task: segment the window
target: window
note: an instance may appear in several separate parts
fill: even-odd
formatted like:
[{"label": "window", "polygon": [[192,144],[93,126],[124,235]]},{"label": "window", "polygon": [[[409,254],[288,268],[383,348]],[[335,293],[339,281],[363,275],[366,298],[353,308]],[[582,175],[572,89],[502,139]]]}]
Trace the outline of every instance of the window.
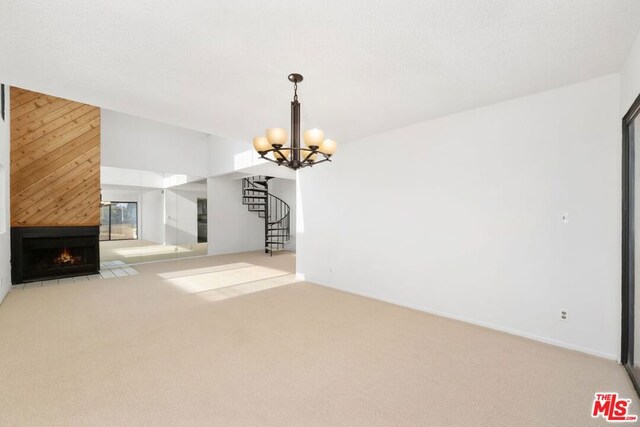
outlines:
[{"label": "window", "polygon": [[100,240],[127,240],[138,239],[138,225],[137,221],[138,215],[137,206],[137,202],[103,202],[101,209]]},{"label": "window", "polygon": [[640,226],[640,161],[640,94],[635,101],[623,119],[623,135],[622,154],[623,159],[622,190],[622,210],[623,214],[622,227],[622,336],[621,362],[625,367],[638,393],[640,393],[640,321],[640,255]]}]

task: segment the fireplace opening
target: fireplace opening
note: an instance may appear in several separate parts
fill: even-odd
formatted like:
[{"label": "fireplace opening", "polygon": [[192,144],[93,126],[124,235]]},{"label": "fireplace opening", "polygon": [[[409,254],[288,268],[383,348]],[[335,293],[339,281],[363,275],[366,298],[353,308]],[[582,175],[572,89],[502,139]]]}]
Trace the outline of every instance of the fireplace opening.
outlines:
[{"label": "fireplace opening", "polygon": [[59,255],[55,257],[53,262],[57,265],[75,265],[80,264],[82,260],[82,256],[78,254],[74,255],[72,251],[68,250],[67,248],[63,248]]},{"label": "fireplace opening", "polygon": [[27,267],[27,275],[48,276],[48,273],[61,273],[74,270],[77,267],[82,266],[88,262],[91,263],[90,255],[88,252],[91,248],[87,246],[71,247],[72,248],[62,247],[47,248],[49,242],[44,242],[46,247],[39,247],[42,242],[37,242],[33,240],[26,241],[25,263]]},{"label": "fireplace opening", "polygon": [[14,284],[38,280],[42,280],[98,273],[99,267],[99,227],[39,227],[19,228],[12,228],[12,280]]}]

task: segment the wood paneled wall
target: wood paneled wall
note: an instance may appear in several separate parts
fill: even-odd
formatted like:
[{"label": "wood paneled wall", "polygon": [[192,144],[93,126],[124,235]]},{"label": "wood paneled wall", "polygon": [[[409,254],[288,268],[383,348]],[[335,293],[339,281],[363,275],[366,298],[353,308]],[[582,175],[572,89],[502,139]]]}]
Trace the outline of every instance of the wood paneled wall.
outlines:
[{"label": "wood paneled wall", "polygon": [[100,108],[18,88],[12,87],[10,94],[11,159],[10,176],[11,226],[59,226],[100,225]]}]

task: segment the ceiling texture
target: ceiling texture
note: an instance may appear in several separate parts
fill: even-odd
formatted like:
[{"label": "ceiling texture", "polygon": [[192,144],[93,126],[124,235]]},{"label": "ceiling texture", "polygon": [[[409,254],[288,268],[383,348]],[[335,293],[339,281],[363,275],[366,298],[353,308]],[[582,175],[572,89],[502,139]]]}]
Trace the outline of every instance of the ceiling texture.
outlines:
[{"label": "ceiling texture", "polygon": [[289,127],[289,104],[293,91],[286,75],[296,71],[306,78],[299,86],[303,128],[318,127],[340,142],[619,71],[640,27],[640,0],[362,0],[230,1],[208,0],[75,0],[59,1],[3,0],[0,4],[0,82],[233,139],[248,140],[268,127]]}]

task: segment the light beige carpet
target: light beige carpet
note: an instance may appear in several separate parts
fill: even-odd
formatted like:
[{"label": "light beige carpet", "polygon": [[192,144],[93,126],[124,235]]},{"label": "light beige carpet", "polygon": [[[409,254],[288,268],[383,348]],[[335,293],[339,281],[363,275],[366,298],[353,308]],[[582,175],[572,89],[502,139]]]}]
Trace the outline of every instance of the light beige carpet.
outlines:
[{"label": "light beige carpet", "polygon": [[11,291],[0,308],[0,426],[303,426],[310,425],[377,426],[584,426],[605,424],[589,417],[594,392],[615,391],[635,400],[631,412],[639,414],[637,399],[622,367],[610,361],[310,284],[293,282],[294,255],[280,254],[271,258],[259,252],[139,265],[140,276]]}]

